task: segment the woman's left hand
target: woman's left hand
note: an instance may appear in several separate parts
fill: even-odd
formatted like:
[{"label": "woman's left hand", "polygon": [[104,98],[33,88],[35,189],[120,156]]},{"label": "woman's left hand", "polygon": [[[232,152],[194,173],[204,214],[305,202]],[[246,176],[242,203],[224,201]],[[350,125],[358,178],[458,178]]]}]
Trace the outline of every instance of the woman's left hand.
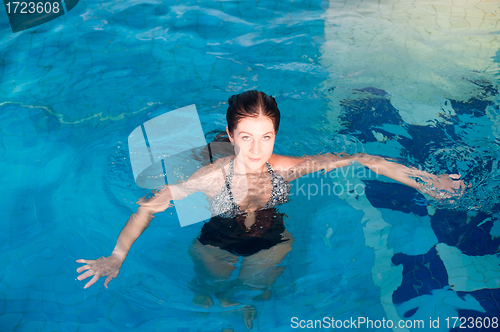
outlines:
[{"label": "woman's left hand", "polygon": [[[423,190],[431,196],[437,199],[445,199],[453,197],[461,197],[465,191],[466,186],[463,180],[460,180],[461,174],[443,174],[438,176],[434,176],[426,183],[432,185],[433,188],[430,190]],[[469,184],[468,188],[469,187],[473,184]]]}]

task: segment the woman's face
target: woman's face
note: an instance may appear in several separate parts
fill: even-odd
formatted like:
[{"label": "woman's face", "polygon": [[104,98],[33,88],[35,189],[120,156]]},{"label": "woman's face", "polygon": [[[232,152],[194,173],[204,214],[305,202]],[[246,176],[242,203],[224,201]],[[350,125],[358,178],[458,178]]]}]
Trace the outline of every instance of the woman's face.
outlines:
[{"label": "woman's face", "polygon": [[[255,173],[261,171],[265,164],[272,155],[275,139],[274,124],[270,118],[263,116],[245,118],[238,123],[232,136],[227,129],[230,140],[234,143],[236,159],[238,163],[239,172]],[[245,169],[241,168],[244,164]],[[237,165],[234,166],[236,171]]]}]

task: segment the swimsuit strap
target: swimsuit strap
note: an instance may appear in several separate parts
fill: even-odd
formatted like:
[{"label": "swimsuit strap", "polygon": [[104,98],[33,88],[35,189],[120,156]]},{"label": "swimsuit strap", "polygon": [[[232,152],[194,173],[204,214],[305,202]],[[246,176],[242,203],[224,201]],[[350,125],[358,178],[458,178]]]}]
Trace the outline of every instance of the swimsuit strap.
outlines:
[{"label": "swimsuit strap", "polygon": [[234,170],[233,164],[234,158],[230,161],[228,169],[228,174],[226,175],[225,184],[226,187],[229,195],[234,204],[238,205],[234,202],[234,198],[231,191],[232,181]]},{"label": "swimsuit strap", "polygon": [[291,188],[290,184],[280,175],[276,173],[267,161],[266,164],[268,171],[271,175],[272,184],[272,188],[271,195],[268,202],[266,204],[262,209],[266,209],[272,207],[276,205],[285,203],[289,201],[288,195]]},{"label": "swimsuit strap", "polygon": [[266,166],[267,170],[272,177],[276,176],[276,175],[273,169],[270,164],[266,161]]},{"label": "swimsuit strap", "polygon": [[228,174],[226,175],[225,184],[227,192],[229,196],[231,202],[236,210],[237,210],[238,214],[243,213],[239,205],[235,202],[233,194],[231,189],[233,176],[234,170],[234,157],[230,162],[228,168]]}]

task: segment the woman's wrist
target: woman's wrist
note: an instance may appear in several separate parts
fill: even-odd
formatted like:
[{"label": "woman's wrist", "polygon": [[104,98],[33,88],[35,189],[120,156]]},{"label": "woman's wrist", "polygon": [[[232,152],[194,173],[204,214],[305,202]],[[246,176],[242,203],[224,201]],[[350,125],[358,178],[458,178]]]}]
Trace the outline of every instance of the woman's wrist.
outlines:
[{"label": "woman's wrist", "polygon": [[427,172],[416,169],[413,169],[411,175],[415,178],[417,183],[419,184],[422,189],[420,190],[428,189],[434,185],[437,179],[438,178],[434,175]]},{"label": "woman's wrist", "polygon": [[122,251],[115,249],[110,256],[115,258],[119,260],[123,263],[127,255],[127,253],[125,253]]}]

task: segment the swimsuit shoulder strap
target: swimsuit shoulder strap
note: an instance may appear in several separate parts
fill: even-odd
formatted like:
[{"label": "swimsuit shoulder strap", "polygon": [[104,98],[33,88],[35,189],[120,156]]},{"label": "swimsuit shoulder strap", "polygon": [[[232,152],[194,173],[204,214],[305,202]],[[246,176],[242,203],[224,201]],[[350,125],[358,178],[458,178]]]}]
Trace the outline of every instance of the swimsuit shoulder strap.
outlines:
[{"label": "swimsuit shoulder strap", "polygon": [[267,162],[266,161],[266,166],[268,171],[272,177],[277,178],[286,182],[287,183],[288,183],[283,177],[274,171],[271,165]]},{"label": "swimsuit shoulder strap", "polygon": [[266,161],[266,167],[268,171],[270,174],[274,174],[274,169],[273,171],[271,164],[270,166],[269,162]]},{"label": "swimsuit shoulder strap", "polygon": [[289,201],[288,195],[291,187],[289,183],[280,175],[274,171],[270,164],[266,161],[266,166],[271,176],[272,182],[272,186],[273,186],[269,200],[266,204],[262,209],[267,209],[279,204],[285,203]]},{"label": "swimsuit shoulder strap", "polygon": [[227,178],[228,176],[231,180],[233,175],[234,169],[234,159],[233,157],[229,163],[228,170]]},{"label": "swimsuit shoulder strap", "polygon": [[225,184],[229,191],[231,191],[230,190],[232,183],[233,176],[234,170],[234,166],[233,164],[234,158],[229,162],[228,171],[225,178]]},{"label": "swimsuit shoulder strap", "polygon": [[233,196],[231,186],[232,188],[232,182],[234,170],[234,157],[230,162],[228,168],[228,173],[226,176],[225,183],[226,189],[227,187],[227,192],[232,202],[236,205],[238,205],[234,202],[234,198]]}]

